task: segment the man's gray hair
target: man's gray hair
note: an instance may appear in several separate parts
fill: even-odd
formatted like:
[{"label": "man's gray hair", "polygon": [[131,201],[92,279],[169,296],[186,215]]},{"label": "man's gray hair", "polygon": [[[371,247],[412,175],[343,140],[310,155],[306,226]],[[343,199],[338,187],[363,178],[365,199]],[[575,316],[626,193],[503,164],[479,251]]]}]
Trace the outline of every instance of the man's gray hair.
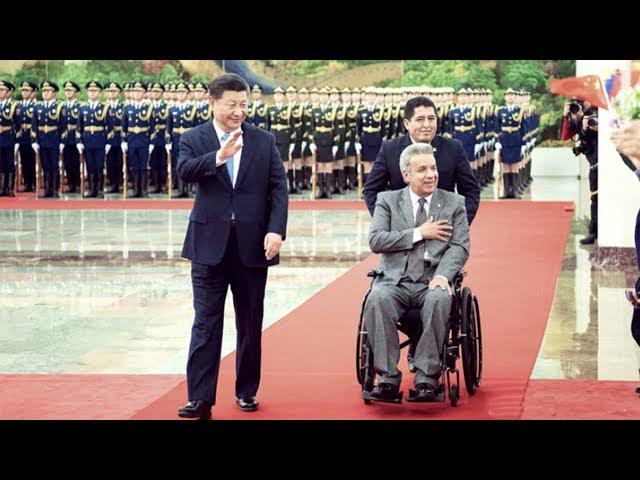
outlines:
[{"label": "man's gray hair", "polygon": [[415,155],[434,155],[433,149],[431,145],[426,143],[413,143],[413,144],[404,149],[401,154],[399,163],[401,171],[403,175],[408,173],[410,169],[411,158]]}]

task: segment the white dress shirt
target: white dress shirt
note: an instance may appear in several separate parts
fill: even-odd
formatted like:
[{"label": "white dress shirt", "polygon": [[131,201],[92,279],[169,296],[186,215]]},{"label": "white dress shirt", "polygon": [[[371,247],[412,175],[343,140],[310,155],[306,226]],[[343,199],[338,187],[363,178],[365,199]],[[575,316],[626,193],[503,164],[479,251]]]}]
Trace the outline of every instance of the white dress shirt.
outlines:
[{"label": "white dress shirt", "polygon": [[[429,210],[433,194],[428,195],[427,197],[420,197],[417,195],[409,188],[410,197],[412,204],[414,223],[416,219],[419,207],[419,198],[425,198],[426,201],[424,207],[427,214],[427,219],[429,219]],[[423,240],[421,232],[419,227],[414,228],[413,241],[414,244],[418,242]],[[430,259],[426,245],[429,240],[425,240],[425,250],[424,257],[425,261]],[[448,281],[448,279],[442,275],[436,275],[433,277],[440,277]]]},{"label": "white dress shirt", "polygon": [[[234,161],[233,168],[233,178],[231,179],[234,189],[236,183],[240,164],[240,160],[242,151],[242,147],[233,157]],[[218,125],[215,120],[212,120],[215,131],[222,149],[223,145],[229,141],[234,132],[235,131],[230,132],[229,138],[223,142],[222,138],[225,134],[224,130]],[[220,149],[216,156],[216,168],[224,163],[220,156]],[[238,140],[241,143],[243,143],[243,136],[241,135]]]}]

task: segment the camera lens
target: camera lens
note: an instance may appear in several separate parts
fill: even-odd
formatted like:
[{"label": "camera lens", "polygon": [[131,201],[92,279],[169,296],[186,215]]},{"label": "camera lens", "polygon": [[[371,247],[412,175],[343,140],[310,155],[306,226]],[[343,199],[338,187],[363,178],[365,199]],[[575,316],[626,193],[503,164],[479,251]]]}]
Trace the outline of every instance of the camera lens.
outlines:
[{"label": "camera lens", "polygon": [[598,124],[598,119],[596,118],[589,118],[587,122],[589,127],[597,126]]},{"label": "camera lens", "polygon": [[576,114],[574,113],[578,113],[580,109],[580,106],[576,103],[571,103],[569,107],[570,112]]}]

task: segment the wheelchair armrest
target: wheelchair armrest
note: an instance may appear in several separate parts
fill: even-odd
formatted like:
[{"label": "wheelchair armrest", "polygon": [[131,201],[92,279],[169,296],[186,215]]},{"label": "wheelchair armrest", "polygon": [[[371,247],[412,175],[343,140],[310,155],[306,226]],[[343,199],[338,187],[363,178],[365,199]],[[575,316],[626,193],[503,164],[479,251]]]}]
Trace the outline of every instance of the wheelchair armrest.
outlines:
[{"label": "wheelchair armrest", "polygon": [[461,282],[465,276],[466,277],[468,275],[466,271],[464,270],[459,270],[455,275],[452,283],[454,283],[454,284],[459,281]]},{"label": "wheelchair armrest", "polygon": [[465,270],[461,270],[456,273],[452,282],[453,286],[458,288],[462,286],[463,278],[467,276],[468,275],[466,271]]}]

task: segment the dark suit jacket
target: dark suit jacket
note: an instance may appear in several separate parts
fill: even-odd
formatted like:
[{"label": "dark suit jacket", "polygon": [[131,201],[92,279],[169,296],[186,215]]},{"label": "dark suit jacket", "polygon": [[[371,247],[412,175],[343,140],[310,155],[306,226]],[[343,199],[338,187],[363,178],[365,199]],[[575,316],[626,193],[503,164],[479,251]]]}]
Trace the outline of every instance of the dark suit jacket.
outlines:
[{"label": "dark suit jacket", "polygon": [[288,209],[288,194],[286,174],[273,135],[246,122],[242,124],[243,136],[243,146],[235,189],[233,187],[225,164],[215,168],[215,158],[220,145],[211,120],[189,130],[181,137],[179,151],[178,174],[183,181],[197,184],[196,196],[182,252],[182,256],[197,263],[214,266],[222,260],[228,241],[232,211],[235,215],[239,254],[244,265],[248,267],[265,267],[279,263],[278,255],[268,262],[265,257],[264,238],[267,232],[278,233],[285,239]]},{"label": "dark suit jacket", "polygon": [[[457,193],[465,197],[467,216],[470,225],[478,209],[480,200],[480,187],[474,176],[468,160],[461,143],[454,139],[449,139],[436,135],[431,143],[436,161],[439,175],[438,188],[453,192],[457,186]],[[377,194],[382,191],[403,189],[406,185],[400,170],[399,161],[401,152],[412,143],[408,133],[383,143],[364,186],[364,195],[367,206],[372,216],[375,208]]]}]

